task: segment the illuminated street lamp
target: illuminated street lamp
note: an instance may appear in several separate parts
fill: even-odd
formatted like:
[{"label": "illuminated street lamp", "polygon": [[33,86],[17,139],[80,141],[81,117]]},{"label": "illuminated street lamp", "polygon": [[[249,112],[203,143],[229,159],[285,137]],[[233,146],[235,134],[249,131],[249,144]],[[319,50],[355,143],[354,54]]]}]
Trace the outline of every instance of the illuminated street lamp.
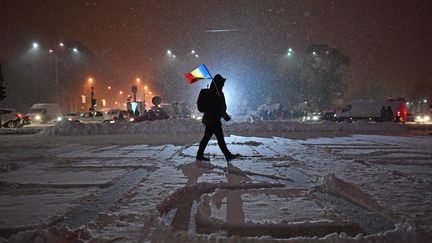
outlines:
[{"label": "illuminated street lamp", "polygon": [[123,93],[123,91],[119,91],[119,94],[122,95]]},{"label": "illuminated street lamp", "polygon": [[39,46],[40,45],[36,42],[33,42],[32,45],[34,49],[38,48]]},{"label": "illuminated street lamp", "polygon": [[293,54],[294,50],[292,48],[288,48],[288,51],[287,56],[289,57],[293,56]]}]

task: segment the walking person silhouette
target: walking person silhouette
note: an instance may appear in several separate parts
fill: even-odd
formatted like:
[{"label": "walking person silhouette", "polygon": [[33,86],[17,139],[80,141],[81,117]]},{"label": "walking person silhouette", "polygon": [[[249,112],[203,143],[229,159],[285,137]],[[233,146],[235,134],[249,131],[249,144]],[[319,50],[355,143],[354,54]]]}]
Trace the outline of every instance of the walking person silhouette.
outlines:
[{"label": "walking person silhouette", "polygon": [[217,139],[219,147],[224,155],[227,161],[228,162],[240,156],[239,154],[232,154],[227,147],[224,137],[222,127],[221,118],[228,122],[232,118],[227,114],[226,110],[227,108],[223,91],[222,92],[226,79],[219,74],[217,74],[212,80],[208,94],[206,98],[207,100],[207,107],[205,111],[203,116],[202,121],[205,126],[205,132],[203,137],[200,143],[199,148],[197,152],[196,159],[200,161],[210,161],[209,158],[204,156],[204,151],[209,141],[214,134]]}]

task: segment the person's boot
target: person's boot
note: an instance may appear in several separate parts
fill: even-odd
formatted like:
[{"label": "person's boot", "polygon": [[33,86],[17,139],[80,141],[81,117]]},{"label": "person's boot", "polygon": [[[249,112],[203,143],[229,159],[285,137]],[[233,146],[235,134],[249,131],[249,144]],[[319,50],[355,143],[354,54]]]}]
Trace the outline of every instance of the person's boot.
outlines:
[{"label": "person's boot", "polygon": [[241,154],[230,154],[227,156],[226,157],[227,162],[229,162],[234,159],[238,158],[240,155]]},{"label": "person's boot", "polygon": [[203,155],[197,155],[196,158],[197,161],[209,161],[211,160]]}]

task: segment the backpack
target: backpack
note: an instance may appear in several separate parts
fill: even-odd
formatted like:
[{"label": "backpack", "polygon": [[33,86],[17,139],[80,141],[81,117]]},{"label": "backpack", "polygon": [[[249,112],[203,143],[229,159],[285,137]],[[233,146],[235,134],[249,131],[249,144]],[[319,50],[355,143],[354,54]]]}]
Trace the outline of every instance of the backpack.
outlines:
[{"label": "backpack", "polygon": [[210,89],[201,89],[197,100],[197,105],[198,111],[202,112],[206,112],[208,110],[209,106],[210,99],[209,98],[210,93]]}]

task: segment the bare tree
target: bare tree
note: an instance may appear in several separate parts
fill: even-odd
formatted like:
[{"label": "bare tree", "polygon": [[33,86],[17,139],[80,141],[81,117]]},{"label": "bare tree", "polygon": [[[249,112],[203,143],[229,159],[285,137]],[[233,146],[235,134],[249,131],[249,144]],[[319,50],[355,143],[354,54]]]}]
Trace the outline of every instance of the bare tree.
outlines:
[{"label": "bare tree", "polygon": [[338,50],[322,44],[312,44],[307,47],[305,53],[302,72],[303,94],[305,99],[311,104],[319,109],[323,109],[332,105],[334,99],[337,99],[342,94],[343,88],[343,84],[342,79],[344,68],[348,66],[350,62],[350,58]]}]

